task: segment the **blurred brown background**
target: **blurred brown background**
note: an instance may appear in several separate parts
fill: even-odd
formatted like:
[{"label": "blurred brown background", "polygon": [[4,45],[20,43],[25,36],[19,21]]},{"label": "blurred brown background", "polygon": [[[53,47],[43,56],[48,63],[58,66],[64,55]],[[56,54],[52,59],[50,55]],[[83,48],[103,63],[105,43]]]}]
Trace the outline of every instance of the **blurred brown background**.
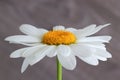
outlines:
[{"label": "blurred brown background", "polygon": [[107,47],[108,51],[112,53],[113,57],[114,58],[110,59],[106,62],[101,62],[99,63],[101,64],[96,67],[87,64],[83,62],[77,58],[77,66],[75,70],[71,71],[65,70],[64,68],[63,73],[63,80],[120,80],[120,35],[119,37],[120,31],[120,0],[0,0],[0,80],[56,80],[56,69],[55,58],[45,58],[41,61],[33,66],[28,68],[22,75],[20,71],[23,60],[22,58],[16,59],[11,59],[9,58],[9,54],[15,50],[20,48],[24,46],[12,44],[10,44],[9,43],[4,41],[4,38],[10,35],[18,34],[22,34],[19,30],[19,26],[24,23],[31,24],[37,27],[41,28],[52,29],[53,26],[58,25],[63,25],[67,27],[82,28],[86,26],[91,24],[95,24],[99,25],[100,24],[111,23],[112,25],[100,31],[97,35],[111,35],[113,38],[110,44],[107,44]]}]

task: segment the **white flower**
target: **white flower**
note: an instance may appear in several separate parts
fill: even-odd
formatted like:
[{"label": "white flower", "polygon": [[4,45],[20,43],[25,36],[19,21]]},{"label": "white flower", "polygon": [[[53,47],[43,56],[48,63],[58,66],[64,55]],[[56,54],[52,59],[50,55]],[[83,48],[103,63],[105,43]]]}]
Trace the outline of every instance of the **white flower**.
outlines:
[{"label": "white flower", "polygon": [[106,49],[104,43],[109,43],[110,39],[111,41],[111,36],[95,36],[91,37],[90,35],[94,34],[110,24],[100,25],[96,27],[95,23],[82,29],[68,28],[64,29],[66,28],[63,26],[56,26],[52,28],[54,29],[50,31],[43,29],[39,29],[31,25],[27,24],[24,24],[20,26],[20,31],[27,35],[17,35],[8,37],[4,40],[11,42],[10,43],[22,44],[23,45],[29,46],[28,47],[16,50],[9,56],[12,58],[17,58],[21,57],[25,58],[22,67],[21,72],[24,72],[29,65],[33,65],[41,60],[46,56],[51,57],[57,56],[59,60],[63,67],[69,70],[73,70],[76,66],[76,60],[75,56],[79,57],[78,58],[91,65],[98,65],[98,60],[106,61],[108,59],[106,58],[111,58],[112,56]]}]

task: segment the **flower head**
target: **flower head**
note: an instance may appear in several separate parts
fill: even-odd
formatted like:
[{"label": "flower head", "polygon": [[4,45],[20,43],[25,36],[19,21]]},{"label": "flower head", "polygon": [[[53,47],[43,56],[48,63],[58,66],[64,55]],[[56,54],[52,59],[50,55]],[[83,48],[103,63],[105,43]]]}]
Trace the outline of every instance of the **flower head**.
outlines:
[{"label": "flower head", "polygon": [[17,35],[8,37],[4,40],[11,42],[10,43],[22,44],[23,45],[29,46],[15,51],[9,56],[12,58],[17,58],[21,57],[25,58],[22,67],[21,72],[24,72],[29,65],[33,65],[41,60],[46,56],[51,57],[57,56],[59,60],[63,67],[69,70],[73,70],[76,66],[76,56],[80,59],[87,63],[91,65],[98,65],[98,60],[106,61],[107,59],[112,57],[112,55],[106,50],[105,45],[104,43],[108,43],[111,39],[111,36],[95,36],[91,37],[92,34],[94,34],[110,24],[101,25],[97,26],[94,24],[91,25],[86,27],[87,28],[80,29],[70,28],[66,28],[63,26],[56,26],[52,28],[54,29],[50,31],[40,28],[40,29],[28,24],[24,24],[20,26],[20,31],[27,35]]}]

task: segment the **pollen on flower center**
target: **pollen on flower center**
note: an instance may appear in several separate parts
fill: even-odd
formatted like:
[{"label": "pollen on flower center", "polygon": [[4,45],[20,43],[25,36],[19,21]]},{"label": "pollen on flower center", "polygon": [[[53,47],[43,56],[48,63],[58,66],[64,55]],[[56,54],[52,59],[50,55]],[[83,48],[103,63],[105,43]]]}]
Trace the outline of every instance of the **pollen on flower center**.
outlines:
[{"label": "pollen on flower center", "polygon": [[60,30],[52,30],[54,31],[50,31],[44,34],[42,41],[44,44],[54,45],[58,45],[63,44],[68,45],[74,43],[75,43],[76,39],[75,35],[72,33],[68,31]]}]

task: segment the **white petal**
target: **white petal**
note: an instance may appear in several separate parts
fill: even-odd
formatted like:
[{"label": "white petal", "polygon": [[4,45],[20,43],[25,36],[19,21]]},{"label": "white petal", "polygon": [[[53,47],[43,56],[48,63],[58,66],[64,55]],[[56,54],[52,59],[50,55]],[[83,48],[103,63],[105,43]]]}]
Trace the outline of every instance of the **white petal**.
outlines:
[{"label": "white petal", "polygon": [[73,33],[76,35],[77,39],[80,39],[84,37],[92,35],[99,31],[103,28],[109,26],[107,25],[111,25],[109,24],[101,25],[97,27],[95,26],[97,25],[93,24],[81,30],[79,30]]},{"label": "white petal", "polygon": [[94,34],[99,31],[103,28],[108,26],[112,24],[109,23],[108,24],[100,25],[96,27],[92,34]]},{"label": "white petal", "polygon": [[95,30],[96,24],[91,24],[93,25],[90,25],[86,27],[83,29],[81,29],[73,33],[76,35],[77,39],[79,39],[83,37],[87,36],[91,34],[92,31],[93,33],[94,28]]},{"label": "white petal", "polygon": [[29,65],[30,58],[29,60],[29,58],[25,58],[22,65],[21,72],[22,73],[26,70]]},{"label": "white petal", "polygon": [[[37,46],[42,44],[40,43],[24,43],[22,42],[18,43],[17,41],[17,44],[21,44],[27,46]],[[12,43],[16,43],[14,42],[9,42]]]},{"label": "white petal", "polygon": [[40,46],[31,47],[28,49],[23,53],[22,52],[22,57],[27,57],[33,54],[34,54],[39,51],[39,49],[45,46],[46,45],[38,45]]},{"label": "white petal", "polygon": [[64,68],[68,69],[69,70],[73,70],[76,66],[76,60],[75,56],[71,54],[68,56],[64,56],[60,54],[58,54],[58,59]]},{"label": "white petal", "polygon": [[87,33],[88,32],[90,32],[94,30],[96,26],[96,24],[92,24],[88,26],[81,30]]},{"label": "white petal", "polygon": [[85,57],[79,57],[80,59],[87,63],[91,65],[94,65],[95,66],[99,64],[99,63],[96,57],[92,55],[93,56]]},{"label": "white petal", "polygon": [[63,26],[57,26],[53,27],[53,30],[64,30],[66,28]]},{"label": "white petal", "polygon": [[[107,24],[104,24],[104,25],[100,25],[94,28],[94,29],[91,29],[91,31],[89,31],[89,33],[84,36],[89,36],[96,33],[96,32],[100,31],[101,29],[110,25],[110,23]],[[89,29],[88,30],[89,30]]]},{"label": "white petal", "polygon": [[44,29],[38,29],[35,27],[29,24],[24,24],[20,26],[20,28],[21,32],[22,32],[28,35],[35,36],[40,36],[44,34],[44,33],[48,31]]},{"label": "white petal", "polygon": [[73,32],[77,31],[77,29],[73,28],[68,28],[64,30],[68,31]]},{"label": "white petal", "polygon": [[[107,58],[111,58],[112,56],[106,49],[104,44],[98,44],[100,43],[96,44],[98,43],[92,44],[93,43],[89,44],[78,44],[78,49],[81,50],[80,49],[79,45],[80,46],[85,46],[91,50],[87,50],[89,53],[94,54],[98,56],[104,57]],[[72,48],[73,52],[74,51],[75,55],[80,56],[82,55],[79,54],[77,54],[77,51],[79,50],[76,50],[76,54],[75,52],[74,49],[75,50],[73,46]],[[76,47],[77,47],[77,46],[76,45]],[[81,47],[81,49],[82,49],[82,48]],[[87,54],[86,53],[86,55],[87,55]],[[84,56],[82,56],[82,57],[83,57]]]},{"label": "white petal", "polygon": [[104,44],[104,42],[108,43],[111,39],[113,37],[109,36],[95,36],[93,37],[87,37],[79,40],[78,42],[103,42]]},{"label": "white petal", "polygon": [[56,46],[51,46],[52,49],[51,50],[47,55],[48,57],[52,57],[56,56],[57,52],[56,51]]},{"label": "white petal", "polygon": [[[95,54],[95,55],[107,58],[111,58],[112,56],[106,49],[104,44],[98,44],[100,43],[96,44],[98,43],[92,44],[93,43],[89,44],[77,44],[81,46],[82,45],[88,47],[90,49],[91,49],[91,54]],[[88,51],[89,53],[90,51],[90,50]]]},{"label": "white petal", "polygon": [[96,58],[102,61],[107,61],[107,58],[96,55],[94,55]]},{"label": "white petal", "polygon": [[105,44],[97,42],[80,42],[79,41],[78,46],[79,44],[82,45],[94,48],[102,49],[106,50],[105,45]]},{"label": "white petal", "polygon": [[80,32],[76,31],[74,32],[73,32],[75,36],[77,41],[79,42],[79,40],[83,37],[85,36],[79,35],[82,33],[79,31]]},{"label": "white petal", "polygon": [[18,43],[22,42],[27,43],[33,43],[40,42],[40,39],[36,37],[29,36],[21,35],[17,35],[13,36],[10,36],[4,39],[7,41],[9,41],[13,43]]},{"label": "white petal", "polygon": [[30,65],[33,65],[43,59],[46,55],[47,54],[51,51],[51,50],[50,46],[46,46],[41,48],[40,49],[39,51],[35,53],[34,58],[30,63]]},{"label": "white petal", "polygon": [[71,50],[69,46],[65,45],[59,45],[57,48],[57,53],[62,55],[65,56],[69,56],[71,52]]},{"label": "white petal", "polygon": [[21,48],[23,49],[19,49],[11,53],[10,57],[12,58],[16,58],[21,57],[22,53],[23,53],[29,48]]},{"label": "white petal", "polygon": [[91,56],[93,52],[93,48],[91,48],[87,46],[74,44],[70,46],[72,51],[74,54],[74,55],[78,56],[85,57]]},{"label": "white petal", "polygon": [[108,51],[101,49],[96,49],[96,51],[95,55],[96,55],[107,58],[111,58],[112,56]]}]

